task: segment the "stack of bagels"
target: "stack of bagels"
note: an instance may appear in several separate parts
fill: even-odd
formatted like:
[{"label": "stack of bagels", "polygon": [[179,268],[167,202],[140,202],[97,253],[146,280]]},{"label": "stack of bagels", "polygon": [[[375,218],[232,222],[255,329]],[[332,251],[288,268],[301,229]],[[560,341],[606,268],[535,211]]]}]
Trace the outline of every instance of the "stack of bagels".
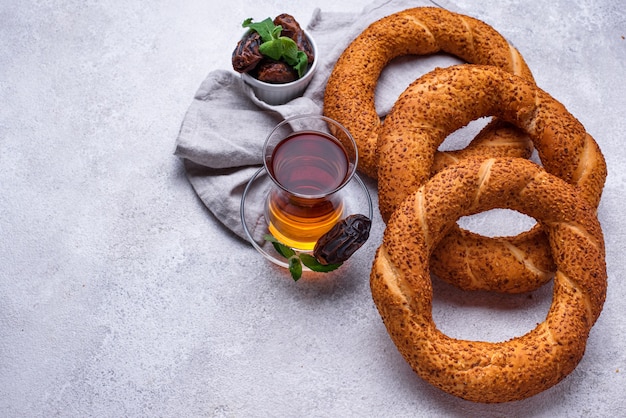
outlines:
[{"label": "stack of bagels", "polygon": [[[358,146],[360,172],[378,180],[380,211],[386,226],[382,242],[375,255],[370,281],[374,302],[395,345],[416,373],[431,384],[455,396],[478,402],[504,402],[524,399],[554,386],[575,368],[584,354],[587,338],[602,309],[607,285],[603,234],[596,214],[607,172],[605,160],[596,142],[562,104],[538,87],[521,54],[490,26],[476,19],[437,8],[411,8],[373,22],[346,49],[336,63],[325,90],[324,114],[347,126]],[[529,292],[554,279],[553,300],[545,320],[525,335],[497,343],[453,339],[440,332],[432,319],[432,274],[463,289],[514,293]],[[439,69],[421,76],[402,93],[383,122],[374,105],[376,83],[384,67],[394,58],[405,55],[426,55],[441,52],[451,54],[468,63]],[[496,208],[509,208],[535,218],[537,226],[517,236],[489,238],[458,228],[458,218]],[[439,152],[438,148],[449,134],[481,116],[494,118],[464,150]],[[528,159],[534,148],[542,164]]]}]

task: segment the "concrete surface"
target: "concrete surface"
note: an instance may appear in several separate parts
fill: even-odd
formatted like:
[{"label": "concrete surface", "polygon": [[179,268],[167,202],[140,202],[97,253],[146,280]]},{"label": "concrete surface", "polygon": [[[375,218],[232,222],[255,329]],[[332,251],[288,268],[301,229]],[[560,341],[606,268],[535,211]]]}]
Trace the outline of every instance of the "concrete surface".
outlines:
[{"label": "concrete surface", "polygon": [[[539,85],[565,104],[597,140],[605,154],[610,172],[599,212],[606,237],[609,289],[604,311],[592,331],[583,362],[561,384],[528,400],[500,405],[473,404],[444,394],[420,380],[397,353],[371,300],[368,282],[369,267],[383,230],[379,221],[349,272],[293,283],[280,269],[265,262],[249,245],[229,233],[212,217],[193,192],[172,149],[181,121],[196,89],[210,70],[230,67],[230,53],[240,34],[240,20],[289,12],[306,23],[316,6],[328,12],[358,12],[364,4],[358,0],[301,2],[231,0],[226,7],[199,0],[126,1],[26,0],[0,3],[0,315],[0,417],[118,417],[379,416],[584,417],[626,416],[626,311],[624,197],[626,182],[624,135],[626,128],[626,15],[620,0],[555,0],[543,3],[508,0],[455,0],[456,9],[490,23],[519,48],[533,70]],[[549,286],[522,298],[463,293],[436,282],[435,319],[443,331],[454,337],[491,340],[506,339],[531,329],[545,315],[551,299]]]}]

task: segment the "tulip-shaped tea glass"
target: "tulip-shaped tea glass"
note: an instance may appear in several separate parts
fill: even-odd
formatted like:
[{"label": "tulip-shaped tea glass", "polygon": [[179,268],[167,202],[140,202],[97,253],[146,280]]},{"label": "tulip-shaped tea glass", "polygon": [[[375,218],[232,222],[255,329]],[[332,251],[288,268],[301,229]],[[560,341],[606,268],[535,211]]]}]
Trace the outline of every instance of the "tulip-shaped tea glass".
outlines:
[{"label": "tulip-shaped tea glass", "polygon": [[358,160],[358,152],[354,140],[346,128],[332,119],[318,115],[303,115],[286,119],[275,127],[266,139],[263,149],[263,160],[265,168],[274,184],[267,196],[265,214],[269,231],[278,241],[297,250],[305,251],[313,249],[317,240],[344,217],[344,200],[340,191],[354,176]]}]

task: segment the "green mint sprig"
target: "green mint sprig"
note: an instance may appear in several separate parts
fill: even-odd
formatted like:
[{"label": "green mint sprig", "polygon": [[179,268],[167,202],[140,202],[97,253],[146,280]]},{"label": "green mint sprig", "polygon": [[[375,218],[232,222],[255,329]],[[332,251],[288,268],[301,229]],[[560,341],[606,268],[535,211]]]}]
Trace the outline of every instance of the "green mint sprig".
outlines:
[{"label": "green mint sprig", "polygon": [[259,34],[263,42],[259,47],[259,51],[264,55],[276,60],[283,60],[297,71],[299,77],[303,76],[307,68],[308,62],[308,58],[305,52],[301,51],[294,40],[285,36],[281,36],[282,30],[282,26],[276,26],[270,18],[257,23],[252,23],[252,18],[248,18],[243,22],[242,26],[255,31]]},{"label": "green mint sprig", "polygon": [[302,264],[314,272],[329,272],[335,270],[340,267],[342,263],[331,264],[327,265],[322,264],[312,255],[305,253],[299,253],[286,245],[280,242],[270,234],[266,234],[264,238],[266,241],[271,242],[276,251],[288,260],[289,270],[294,281],[298,281],[302,275]]}]

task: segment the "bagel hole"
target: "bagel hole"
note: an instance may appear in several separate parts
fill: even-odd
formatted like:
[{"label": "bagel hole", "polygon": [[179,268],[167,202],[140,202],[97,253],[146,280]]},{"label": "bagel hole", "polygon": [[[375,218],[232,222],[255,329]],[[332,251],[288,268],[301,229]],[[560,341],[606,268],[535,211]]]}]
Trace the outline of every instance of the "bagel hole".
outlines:
[{"label": "bagel hole", "polygon": [[537,148],[533,149],[532,153],[529,159],[530,160],[537,164],[541,166],[543,166],[543,165],[539,156],[537,149],[535,149]]},{"label": "bagel hole", "polygon": [[443,53],[438,53],[426,56],[410,55],[401,56],[391,60],[383,69],[378,79],[375,90],[375,107],[378,115],[384,118],[389,112],[398,98],[406,88],[418,78],[438,67],[448,67],[453,65],[464,64],[465,62],[454,56]]},{"label": "bagel hole", "polygon": [[461,217],[457,222],[458,226],[464,229],[484,236],[493,237],[499,237],[514,236],[531,229],[537,223],[534,218],[511,209],[503,209],[497,208],[476,214]]},{"label": "bagel hole", "polygon": [[533,329],[546,318],[552,301],[553,281],[532,292],[520,294],[502,294],[483,291],[464,291],[433,276],[433,319],[438,329],[451,338],[476,341],[500,342],[524,335]]},{"label": "bagel hole", "polygon": [[470,121],[466,126],[460,128],[448,135],[438,148],[439,151],[456,151],[464,148],[477,136],[480,131],[492,121],[493,117],[487,116]]}]

